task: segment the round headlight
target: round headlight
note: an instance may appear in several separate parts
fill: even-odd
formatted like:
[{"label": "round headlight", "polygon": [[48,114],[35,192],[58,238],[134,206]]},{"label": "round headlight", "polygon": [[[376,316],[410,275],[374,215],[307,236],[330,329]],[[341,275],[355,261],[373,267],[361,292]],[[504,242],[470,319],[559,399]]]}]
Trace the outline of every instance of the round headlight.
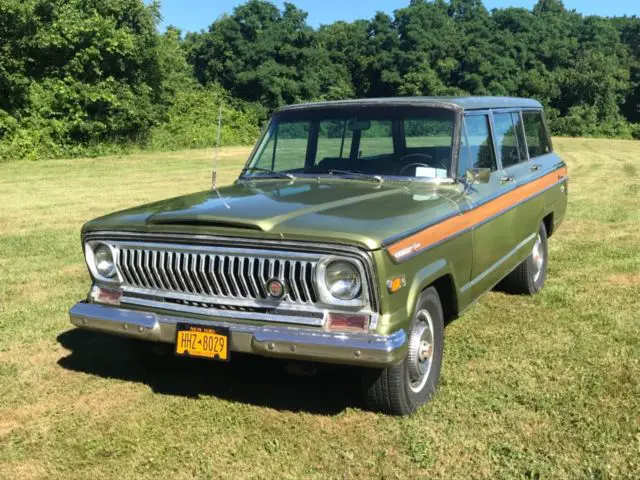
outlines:
[{"label": "round headlight", "polygon": [[107,245],[101,244],[94,251],[94,259],[97,272],[104,277],[109,278],[114,277],[116,273],[116,269],[111,249]]},{"label": "round headlight", "polygon": [[343,261],[335,261],[327,266],[325,274],[325,282],[328,289],[332,296],[340,300],[351,300],[357,297],[360,293],[362,284],[360,274],[358,270],[352,263]]}]

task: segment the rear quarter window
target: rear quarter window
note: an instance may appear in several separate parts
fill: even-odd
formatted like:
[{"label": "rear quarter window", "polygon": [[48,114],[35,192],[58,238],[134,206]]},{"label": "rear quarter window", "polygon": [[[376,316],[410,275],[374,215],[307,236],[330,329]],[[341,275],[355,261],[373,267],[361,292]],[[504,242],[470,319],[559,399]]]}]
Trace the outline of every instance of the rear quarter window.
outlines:
[{"label": "rear quarter window", "polygon": [[527,154],[524,143],[524,133],[522,124],[519,113],[515,112],[507,112],[505,113],[494,113],[494,119],[495,139],[497,148],[500,153],[503,168],[507,168],[526,160]]},{"label": "rear quarter window", "polygon": [[552,151],[551,144],[543,119],[542,112],[522,112],[528,149],[530,158],[535,157],[549,153]]}]

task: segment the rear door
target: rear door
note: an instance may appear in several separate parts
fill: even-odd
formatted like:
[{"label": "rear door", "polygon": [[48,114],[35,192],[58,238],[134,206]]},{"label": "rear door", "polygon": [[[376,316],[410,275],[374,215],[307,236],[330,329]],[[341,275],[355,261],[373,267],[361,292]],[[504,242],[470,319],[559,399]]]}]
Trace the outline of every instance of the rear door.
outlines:
[{"label": "rear door", "polygon": [[[549,175],[554,171],[561,167],[565,166],[564,162],[554,153],[550,137],[547,129],[542,110],[523,110],[522,114],[527,146],[529,157],[529,170],[532,175],[531,181],[535,181]],[[544,211],[543,215],[549,212],[554,212],[553,222],[561,221],[564,215],[566,208],[566,196],[564,188],[553,188],[544,193]]]},{"label": "rear door", "polygon": [[[509,196],[509,201],[505,203],[505,207],[514,209],[512,228],[514,239],[514,248],[521,246],[533,240],[532,235],[537,231],[544,207],[542,198],[534,195],[526,188],[522,188],[540,176],[542,168],[530,160],[523,124],[523,119],[521,111],[496,111],[493,116],[496,146],[502,167],[500,178],[507,192],[512,192]],[[517,263],[523,259],[518,258]]]}]

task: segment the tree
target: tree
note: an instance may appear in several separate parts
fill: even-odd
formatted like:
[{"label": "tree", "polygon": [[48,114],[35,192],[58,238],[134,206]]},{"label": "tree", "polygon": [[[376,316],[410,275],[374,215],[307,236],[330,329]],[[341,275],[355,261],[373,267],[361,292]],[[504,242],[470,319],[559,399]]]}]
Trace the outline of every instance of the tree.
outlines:
[{"label": "tree", "polygon": [[262,0],[252,0],[234,9],[233,13],[214,22],[206,33],[191,35],[189,59],[194,66],[196,77],[204,84],[218,82],[234,94],[249,101],[259,102],[272,110],[281,105],[311,99],[341,98],[352,93],[351,84],[345,67],[331,63],[327,50],[322,48],[315,31],[305,23],[307,14],[290,3],[286,3],[282,12],[269,2]]}]

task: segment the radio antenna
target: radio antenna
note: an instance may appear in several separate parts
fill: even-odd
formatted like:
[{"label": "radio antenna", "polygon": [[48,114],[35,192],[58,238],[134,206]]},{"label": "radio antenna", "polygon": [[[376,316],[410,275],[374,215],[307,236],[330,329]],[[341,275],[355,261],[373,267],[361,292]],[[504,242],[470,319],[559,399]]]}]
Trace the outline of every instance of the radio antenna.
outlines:
[{"label": "radio antenna", "polygon": [[217,173],[217,169],[219,158],[220,139],[221,133],[222,111],[222,101],[220,104],[219,111],[217,131],[216,146],[214,154],[212,174],[212,189],[216,189]]},{"label": "radio antenna", "polygon": [[222,109],[223,105],[221,101],[219,111],[217,131],[216,146],[214,154],[212,174],[212,188],[216,193],[226,208],[229,209],[231,208],[229,204],[223,199],[217,187],[217,169],[219,161],[220,140],[221,134],[222,113]]}]

